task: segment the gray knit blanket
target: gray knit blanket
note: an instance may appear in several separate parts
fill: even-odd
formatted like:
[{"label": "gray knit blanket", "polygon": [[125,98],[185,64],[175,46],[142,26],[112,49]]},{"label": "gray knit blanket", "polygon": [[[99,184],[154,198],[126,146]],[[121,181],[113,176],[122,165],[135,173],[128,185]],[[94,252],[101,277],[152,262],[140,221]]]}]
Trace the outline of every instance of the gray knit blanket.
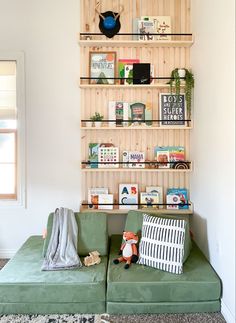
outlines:
[{"label": "gray knit blanket", "polygon": [[74,213],[72,210],[65,208],[57,208],[54,213],[53,218],[53,222],[52,231],[47,251],[44,259],[43,264],[41,269],[44,271],[51,270],[74,269],[83,266],[77,253],[78,228]]}]

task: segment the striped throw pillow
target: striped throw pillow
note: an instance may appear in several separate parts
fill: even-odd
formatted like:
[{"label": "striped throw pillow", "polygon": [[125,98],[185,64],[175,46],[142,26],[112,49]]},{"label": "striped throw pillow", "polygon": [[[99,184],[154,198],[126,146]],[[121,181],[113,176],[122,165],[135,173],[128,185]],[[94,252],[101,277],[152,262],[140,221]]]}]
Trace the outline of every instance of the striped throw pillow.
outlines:
[{"label": "striped throw pillow", "polygon": [[166,271],[177,274],[183,273],[184,240],[185,238],[185,229],[186,221],[184,220],[161,218],[143,214],[142,235],[139,247],[139,258],[138,263],[144,265],[156,268],[161,270]]}]

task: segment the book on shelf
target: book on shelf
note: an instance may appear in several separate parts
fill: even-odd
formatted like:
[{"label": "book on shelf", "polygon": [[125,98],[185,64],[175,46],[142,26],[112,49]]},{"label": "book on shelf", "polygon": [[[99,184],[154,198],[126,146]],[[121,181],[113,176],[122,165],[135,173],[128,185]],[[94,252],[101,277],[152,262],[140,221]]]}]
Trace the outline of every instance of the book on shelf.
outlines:
[{"label": "book on shelf", "polygon": [[[185,161],[185,148],[182,146],[170,146],[168,147],[169,151],[169,160],[170,162],[174,162]],[[170,166],[172,168],[174,168],[174,164],[171,163]]]},{"label": "book on shelf", "polygon": [[190,207],[187,205],[180,205],[183,204],[187,204],[188,202],[188,200],[187,189],[183,188],[170,188],[167,190],[166,199],[166,203],[169,204],[173,204],[171,205],[167,205],[167,209],[187,209]]},{"label": "book on shelf", "polygon": [[[163,195],[163,188],[159,186],[147,186],[146,188],[146,192],[149,193],[154,193],[158,194],[158,199],[159,199],[158,203],[162,204],[164,203],[163,200],[164,202]],[[164,207],[161,205],[159,205],[159,209],[161,209]]]},{"label": "book on shelf", "polygon": [[159,102],[159,112],[161,123],[160,121],[160,126],[186,126],[186,115],[186,111],[185,94],[178,94],[180,95],[165,93],[160,93]]},{"label": "book on shelf", "polygon": [[123,204],[121,205],[119,205],[119,209],[138,209],[138,205],[131,205],[134,204],[138,204],[138,184],[119,184],[119,204]]},{"label": "book on shelf", "polygon": [[145,159],[145,152],[133,151],[129,151],[128,154],[129,168],[145,168],[145,163],[144,165]]},{"label": "book on shelf", "polygon": [[128,120],[129,105],[129,103],[128,102],[118,101],[109,101],[108,106],[108,114],[109,120],[116,120],[113,122],[109,122],[109,127],[115,127],[115,126],[119,127],[123,127],[128,126],[128,121],[127,122],[123,122],[123,120]]},{"label": "book on shelf", "polygon": [[118,165],[119,159],[119,148],[114,146],[113,144],[101,144],[99,148],[98,149],[98,159],[99,165],[98,163],[98,168],[119,168],[119,163]]},{"label": "book on shelf", "polygon": [[125,168],[129,168],[129,163],[128,165],[129,159],[129,151],[123,151],[122,156],[122,163],[123,161],[122,167]]},{"label": "book on shelf", "polygon": [[97,165],[98,159],[98,149],[100,145],[99,143],[89,143],[89,144],[88,161],[92,163],[89,167],[92,168],[98,168],[98,163]]},{"label": "book on shelf", "polygon": [[165,35],[171,33],[171,16],[141,16],[141,21],[148,21],[153,23],[153,27],[154,33],[157,33],[161,35],[155,35],[154,38],[156,40],[171,40],[171,35]]},{"label": "book on shelf", "polygon": [[144,20],[140,19],[142,20],[138,20],[138,32],[139,34],[138,39],[144,41],[150,40],[154,40],[154,36],[153,33],[155,33],[154,24],[155,23],[151,20]]},{"label": "book on shelf", "polygon": [[132,39],[135,40],[139,40],[139,34],[138,36],[139,31],[138,27],[138,23],[140,19],[141,18],[136,17],[138,18],[133,18],[132,23],[132,34],[133,32]]},{"label": "book on shelf", "polygon": [[[133,78],[133,65],[134,63],[138,63],[141,61],[138,59],[129,59],[123,58],[125,59],[119,59],[118,62],[118,74],[121,79],[120,80],[120,84],[123,84],[128,85],[133,84],[133,80],[125,80],[124,78],[126,77]],[[125,66],[128,66],[127,71],[125,70]]]},{"label": "book on shelf", "polygon": [[[113,209],[113,205],[109,205],[110,204],[113,204],[113,194],[99,194],[98,197],[98,209],[111,210]],[[108,204],[108,205],[99,205],[101,204]]]},{"label": "book on shelf", "polygon": [[169,151],[168,147],[162,147],[158,146],[154,148],[154,149],[155,160],[161,164],[158,164],[158,168],[170,168],[169,159]]},{"label": "book on shelf", "polygon": [[133,66],[133,84],[150,84],[151,72],[151,64],[149,63],[134,63]]},{"label": "book on shelf", "polygon": [[89,188],[88,191],[88,208],[91,209],[98,209],[98,205],[92,205],[94,204],[98,204],[99,202],[99,195],[102,194],[108,194],[108,188]]},{"label": "book on shelf", "polygon": [[151,119],[152,121],[152,107],[151,103],[148,102],[145,104],[141,102],[134,102],[129,105],[129,109],[128,116],[129,120],[133,120],[128,123],[131,125],[138,126],[136,125],[145,126],[143,125],[151,126],[152,124]]},{"label": "book on shelf", "polygon": [[157,208],[158,206],[152,204],[158,204],[159,202],[159,198],[158,193],[153,193],[141,192],[140,195],[140,200],[141,208]]}]

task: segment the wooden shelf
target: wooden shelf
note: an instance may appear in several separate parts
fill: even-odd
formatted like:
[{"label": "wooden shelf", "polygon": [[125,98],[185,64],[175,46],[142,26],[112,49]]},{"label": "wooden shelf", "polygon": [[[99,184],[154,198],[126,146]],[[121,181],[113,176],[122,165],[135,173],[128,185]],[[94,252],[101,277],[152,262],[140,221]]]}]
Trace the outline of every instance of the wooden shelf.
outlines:
[{"label": "wooden shelf", "polygon": [[124,130],[163,130],[191,130],[192,128],[192,126],[187,127],[185,126],[165,126],[161,127],[155,126],[148,126],[144,127],[144,126],[135,127],[129,126],[131,127],[111,127],[107,126],[97,127],[87,127],[81,126],[80,129],[83,130],[98,130],[96,131],[105,130],[115,131]]},{"label": "wooden shelf", "polygon": [[[153,209],[147,208],[137,209],[137,211],[144,212],[149,212],[159,214],[179,215],[189,215],[193,214],[193,205],[190,201],[191,206],[190,204],[189,209],[176,210],[164,209],[166,208],[160,209]],[[82,205],[81,204],[80,212],[87,212],[91,213],[97,211],[95,212],[100,212],[110,214],[121,214],[125,215],[128,213],[129,209],[118,209],[118,206],[113,206],[116,207],[112,210],[100,209],[93,210],[95,209],[89,209]]]},{"label": "wooden shelf", "polygon": [[192,171],[192,167],[190,165],[190,169],[179,169],[167,168],[163,169],[159,168],[158,169],[152,168],[151,169],[147,168],[81,168],[81,171],[86,173],[105,172],[122,172],[122,173],[126,172],[130,173],[131,172],[151,172],[155,173],[157,172],[176,173],[187,173]]},{"label": "wooden shelf", "polygon": [[78,42],[81,47],[98,47],[96,48],[103,47],[121,47],[119,46],[126,47],[143,47],[141,48],[148,47],[146,48],[155,47],[188,47],[188,48],[192,46],[194,42],[193,40],[186,40],[188,41],[180,40],[166,41],[160,40],[154,41],[156,40],[150,41],[126,40],[109,40],[81,40],[79,34],[79,38]]},{"label": "wooden shelf", "polygon": [[[133,84],[129,85],[113,84],[108,85],[106,84],[83,84],[79,82],[79,84],[78,84],[81,89],[120,89],[126,90],[127,89],[135,89],[137,88],[142,89],[146,88],[147,89],[161,89],[170,88],[170,85],[165,83],[148,84],[142,85]],[[183,86],[182,84],[181,86]]]}]

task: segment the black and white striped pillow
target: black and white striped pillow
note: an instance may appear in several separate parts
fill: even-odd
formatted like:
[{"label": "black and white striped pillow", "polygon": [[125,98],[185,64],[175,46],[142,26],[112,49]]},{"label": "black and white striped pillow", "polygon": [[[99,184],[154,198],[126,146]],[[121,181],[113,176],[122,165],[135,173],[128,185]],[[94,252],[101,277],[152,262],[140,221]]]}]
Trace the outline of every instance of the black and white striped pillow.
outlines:
[{"label": "black and white striped pillow", "polygon": [[185,229],[186,221],[184,220],[161,218],[144,214],[143,215],[142,234],[141,241],[139,247],[139,258],[138,263],[173,273],[179,274],[183,273],[184,239],[185,239]]}]

